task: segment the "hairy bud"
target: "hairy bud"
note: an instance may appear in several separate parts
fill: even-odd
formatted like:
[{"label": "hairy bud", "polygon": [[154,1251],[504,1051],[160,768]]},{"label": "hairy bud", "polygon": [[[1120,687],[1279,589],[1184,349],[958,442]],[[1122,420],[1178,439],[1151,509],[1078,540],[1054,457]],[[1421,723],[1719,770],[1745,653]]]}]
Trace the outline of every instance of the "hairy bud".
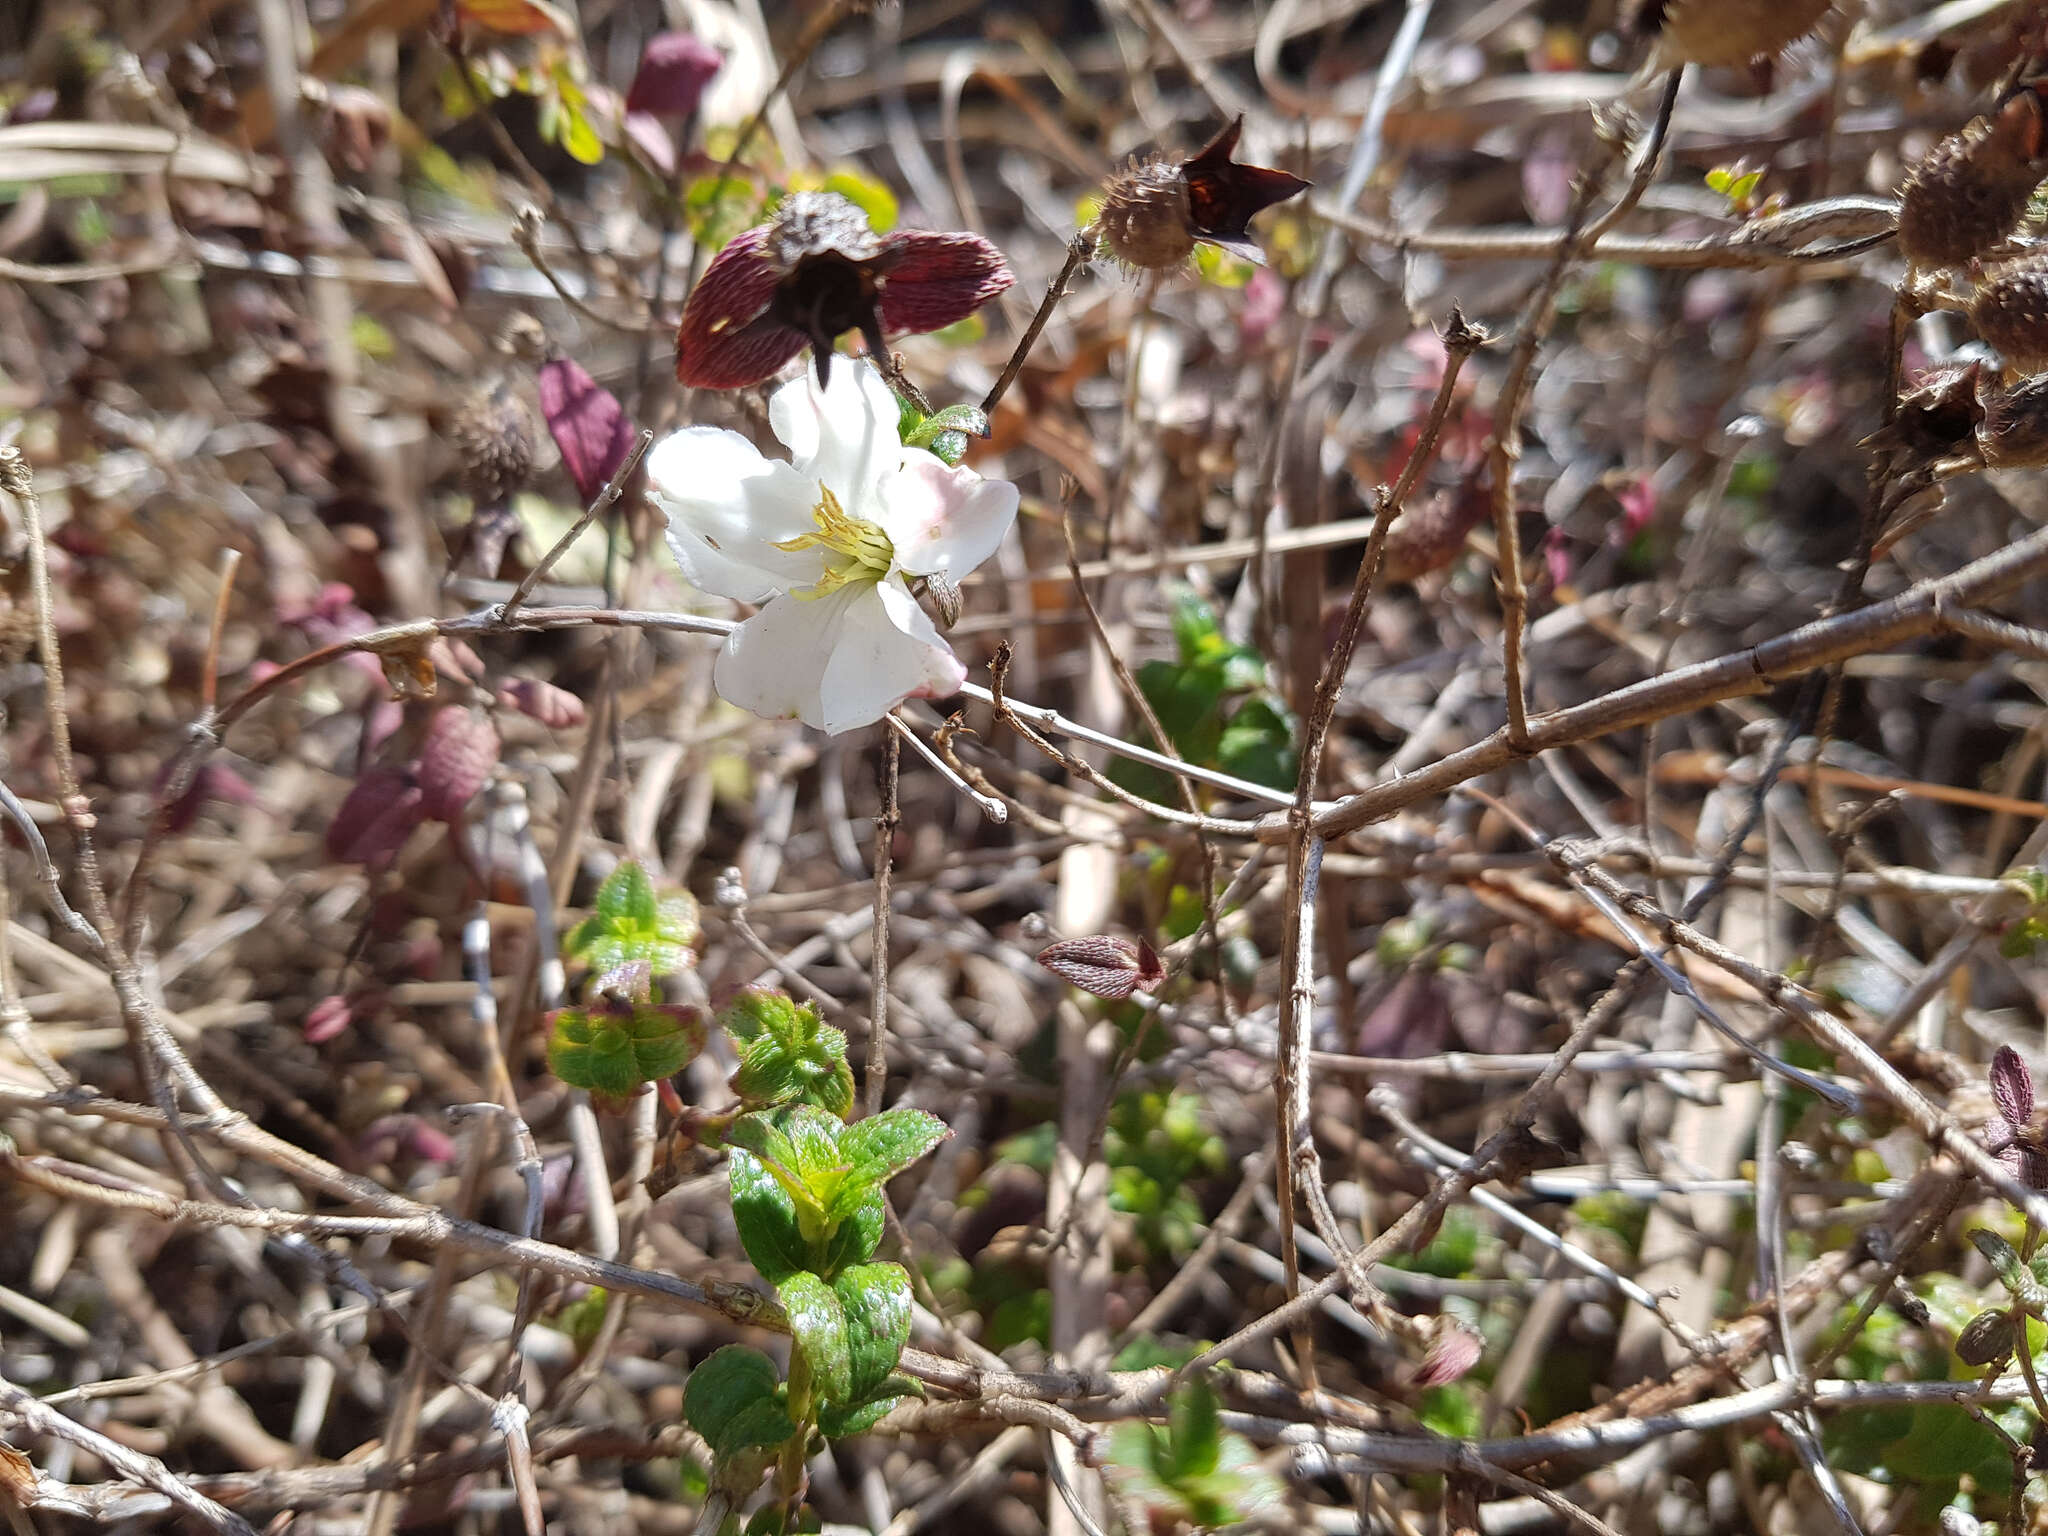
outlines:
[{"label": "hairy bud", "polygon": [[1133,270],[1161,270],[1179,267],[1194,253],[1196,237],[1190,215],[1187,188],[1179,165],[1155,159],[1134,165],[1105,184],[1105,199],[1098,220],[1099,235],[1111,256]]},{"label": "hairy bud", "polygon": [[463,488],[479,508],[502,504],[523,487],[532,469],[534,450],[532,423],[526,408],[508,382],[502,379],[466,400],[451,424],[451,437],[460,459]]},{"label": "hairy bud", "polygon": [[2014,1348],[2016,1333],[2009,1309],[1997,1308],[1978,1313],[1959,1333],[1955,1347],[1958,1357],[1966,1364],[1977,1367],[1999,1364],[2010,1358]]}]

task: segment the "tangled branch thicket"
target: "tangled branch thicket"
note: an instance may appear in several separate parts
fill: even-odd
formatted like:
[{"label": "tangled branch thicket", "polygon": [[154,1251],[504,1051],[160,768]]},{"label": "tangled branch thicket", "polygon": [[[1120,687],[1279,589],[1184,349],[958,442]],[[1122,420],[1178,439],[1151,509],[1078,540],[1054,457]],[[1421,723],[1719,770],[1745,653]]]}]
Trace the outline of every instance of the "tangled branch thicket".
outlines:
[{"label": "tangled branch thicket", "polygon": [[[0,671],[0,1501],[13,1530],[870,1532],[2020,1532],[2042,1523],[2048,1137],[2032,1084],[2048,1052],[2048,382],[2048,14],[2029,0],[1306,0],[1025,6],[609,0],[32,0],[0,14]],[[884,479],[844,480],[844,423],[901,407]],[[912,479],[934,499],[921,553],[899,517]],[[786,538],[771,481],[817,522]]]}]

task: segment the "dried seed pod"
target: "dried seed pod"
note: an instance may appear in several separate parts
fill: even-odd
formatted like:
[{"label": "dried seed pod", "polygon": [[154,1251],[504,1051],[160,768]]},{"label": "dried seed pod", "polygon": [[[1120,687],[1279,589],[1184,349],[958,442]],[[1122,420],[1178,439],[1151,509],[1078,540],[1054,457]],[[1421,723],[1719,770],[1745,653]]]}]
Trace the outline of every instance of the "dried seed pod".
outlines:
[{"label": "dried seed pod", "polygon": [[1208,242],[1257,263],[1263,259],[1249,232],[1249,220],[1259,212],[1304,190],[1311,184],[1287,172],[1239,163],[1233,158],[1244,125],[1240,115],[1199,152],[1179,163],[1157,158],[1134,164],[1104,185],[1105,201],[1096,225],[1101,244],[1110,256],[1132,270],[1171,270],[1188,260],[1198,242]]},{"label": "dried seed pod", "polygon": [[2048,468],[2048,373],[2025,379],[2010,388],[1985,395],[1983,417],[1976,429],[1979,450],[1985,466],[1995,468]]},{"label": "dried seed pod", "polygon": [[501,378],[464,401],[451,424],[450,433],[460,459],[463,487],[479,508],[501,504],[523,487],[532,469],[534,450],[532,423],[528,412],[508,381]]},{"label": "dried seed pod", "polygon": [[2000,268],[1976,290],[1969,312],[1979,336],[1997,350],[2011,367],[2023,373],[2048,372],[2048,259],[2029,258]]},{"label": "dried seed pod", "polygon": [[1383,551],[1382,579],[1388,583],[1408,583],[1448,565],[1462,552],[1467,534],[1491,516],[1490,480],[1485,474],[1468,475],[1456,488],[1433,496],[1421,505],[1404,509],[1390,530]]},{"label": "dried seed pod", "polygon": [[1655,36],[1661,61],[1667,68],[1690,62],[1705,66],[1739,66],[1757,57],[1774,54],[1813,31],[1831,9],[1832,0],[1643,0],[1632,25],[1637,34]]},{"label": "dried seed pod", "polygon": [[1097,227],[1106,249],[1127,267],[1140,270],[1160,270],[1179,266],[1191,256],[1197,243],[1188,209],[1187,187],[1178,164],[1156,159],[1133,165],[1108,181]]},{"label": "dried seed pod", "polygon": [[1993,113],[1983,116],[1936,144],[1908,174],[1901,191],[1898,237],[1901,250],[1916,266],[1959,266],[2000,244],[2017,228],[2033,192],[2048,170],[2043,163],[2044,133],[2042,98],[2032,88],[2024,87],[2009,95]]}]

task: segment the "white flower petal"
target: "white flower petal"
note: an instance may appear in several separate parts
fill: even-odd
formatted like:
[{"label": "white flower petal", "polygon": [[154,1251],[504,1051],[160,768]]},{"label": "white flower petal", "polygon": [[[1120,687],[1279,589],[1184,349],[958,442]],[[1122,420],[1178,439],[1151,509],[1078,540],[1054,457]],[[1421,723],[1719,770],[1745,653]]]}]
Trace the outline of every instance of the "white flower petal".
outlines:
[{"label": "white flower petal", "polygon": [[823,569],[822,555],[815,549],[793,552],[775,548],[776,542],[814,531],[815,486],[786,463],[765,458],[743,436],[723,429],[685,427],[653,446],[646,458],[649,494],[668,519],[668,542],[687,580],[702,591],[746,602],[760,602],[773,593],[817,580]]},{"label": "white flower petal", "polygon": [[822,729],[834,735],[878,719],[909,697],[942,698],[958,692],[966,677],[966,670],[898,577],[863,588],[868,597],[848,605],[822,679]]},{"label": "white flower petal", "polygon": [[1015,484],[986,479],[968,468],[949,467],[932,455],[917,452],[881,484],[878,522],[892,539],[897,569],[912,575],[945,574],[956,583],[994,553],[1014,521],[1020,498]]},{"label": "white flower petal", "polygon": [[856,595],[857,589],[849,587],[814,601],[779,595],[729,635],[715,662],[713,683],[721,696],[742,708],[771,719],[800,718],[814,726],[822,719],[821,680],[831,656],[832,612]]},{"label": "white flower petal", "polygon": [[899,435],[900,410],[891,391],[870,365],[843,357],[832,370],[830,385],[821,390],[811,369],[776,391],[769,403],[770,423],[778,438],[789,448],[797,472],[831,489],[849,516],[874,519],[876,487],[884,475],[896,468],[906,456]]},{"label": "white flower petal", "polygon": [[778,597],[729,636],[715,664],[714,684],[726,700],[768,718],[798,718],[808,725],[836,734],[873,722],[910,696],[942,697],[958,691],[966,672],[900,582],[850,584],[818,600]]}]

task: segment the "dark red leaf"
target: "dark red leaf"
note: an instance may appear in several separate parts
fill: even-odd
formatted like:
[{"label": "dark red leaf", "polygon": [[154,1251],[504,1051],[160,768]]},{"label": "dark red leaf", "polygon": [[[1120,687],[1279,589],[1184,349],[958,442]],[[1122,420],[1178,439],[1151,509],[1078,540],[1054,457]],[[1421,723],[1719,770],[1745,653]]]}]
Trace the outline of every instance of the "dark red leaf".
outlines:
[{"label": "dark red leaf", "polygon": [[571,359],[557,357],[543,364],[538,373],[538,392],[544,419],[585,504],[593,501],[630,450],[635,434],[618,400]]},{"label": "dark red leaf", "polygon": [[500,740],[495,727],[482,713],[457,704],[439,709],[429,723],[416,760],[424,814],[433,819],[451,823],[459,820],[465,808],[488,780],[499,759]]},{"label": "dark red leaf", "polygon": [[583,725],[588,715],[582,700],[570,692],[540,680],[521,678],[502,683],[497,690],[497,699],[503,704],[553,729],[565,729]]}]

